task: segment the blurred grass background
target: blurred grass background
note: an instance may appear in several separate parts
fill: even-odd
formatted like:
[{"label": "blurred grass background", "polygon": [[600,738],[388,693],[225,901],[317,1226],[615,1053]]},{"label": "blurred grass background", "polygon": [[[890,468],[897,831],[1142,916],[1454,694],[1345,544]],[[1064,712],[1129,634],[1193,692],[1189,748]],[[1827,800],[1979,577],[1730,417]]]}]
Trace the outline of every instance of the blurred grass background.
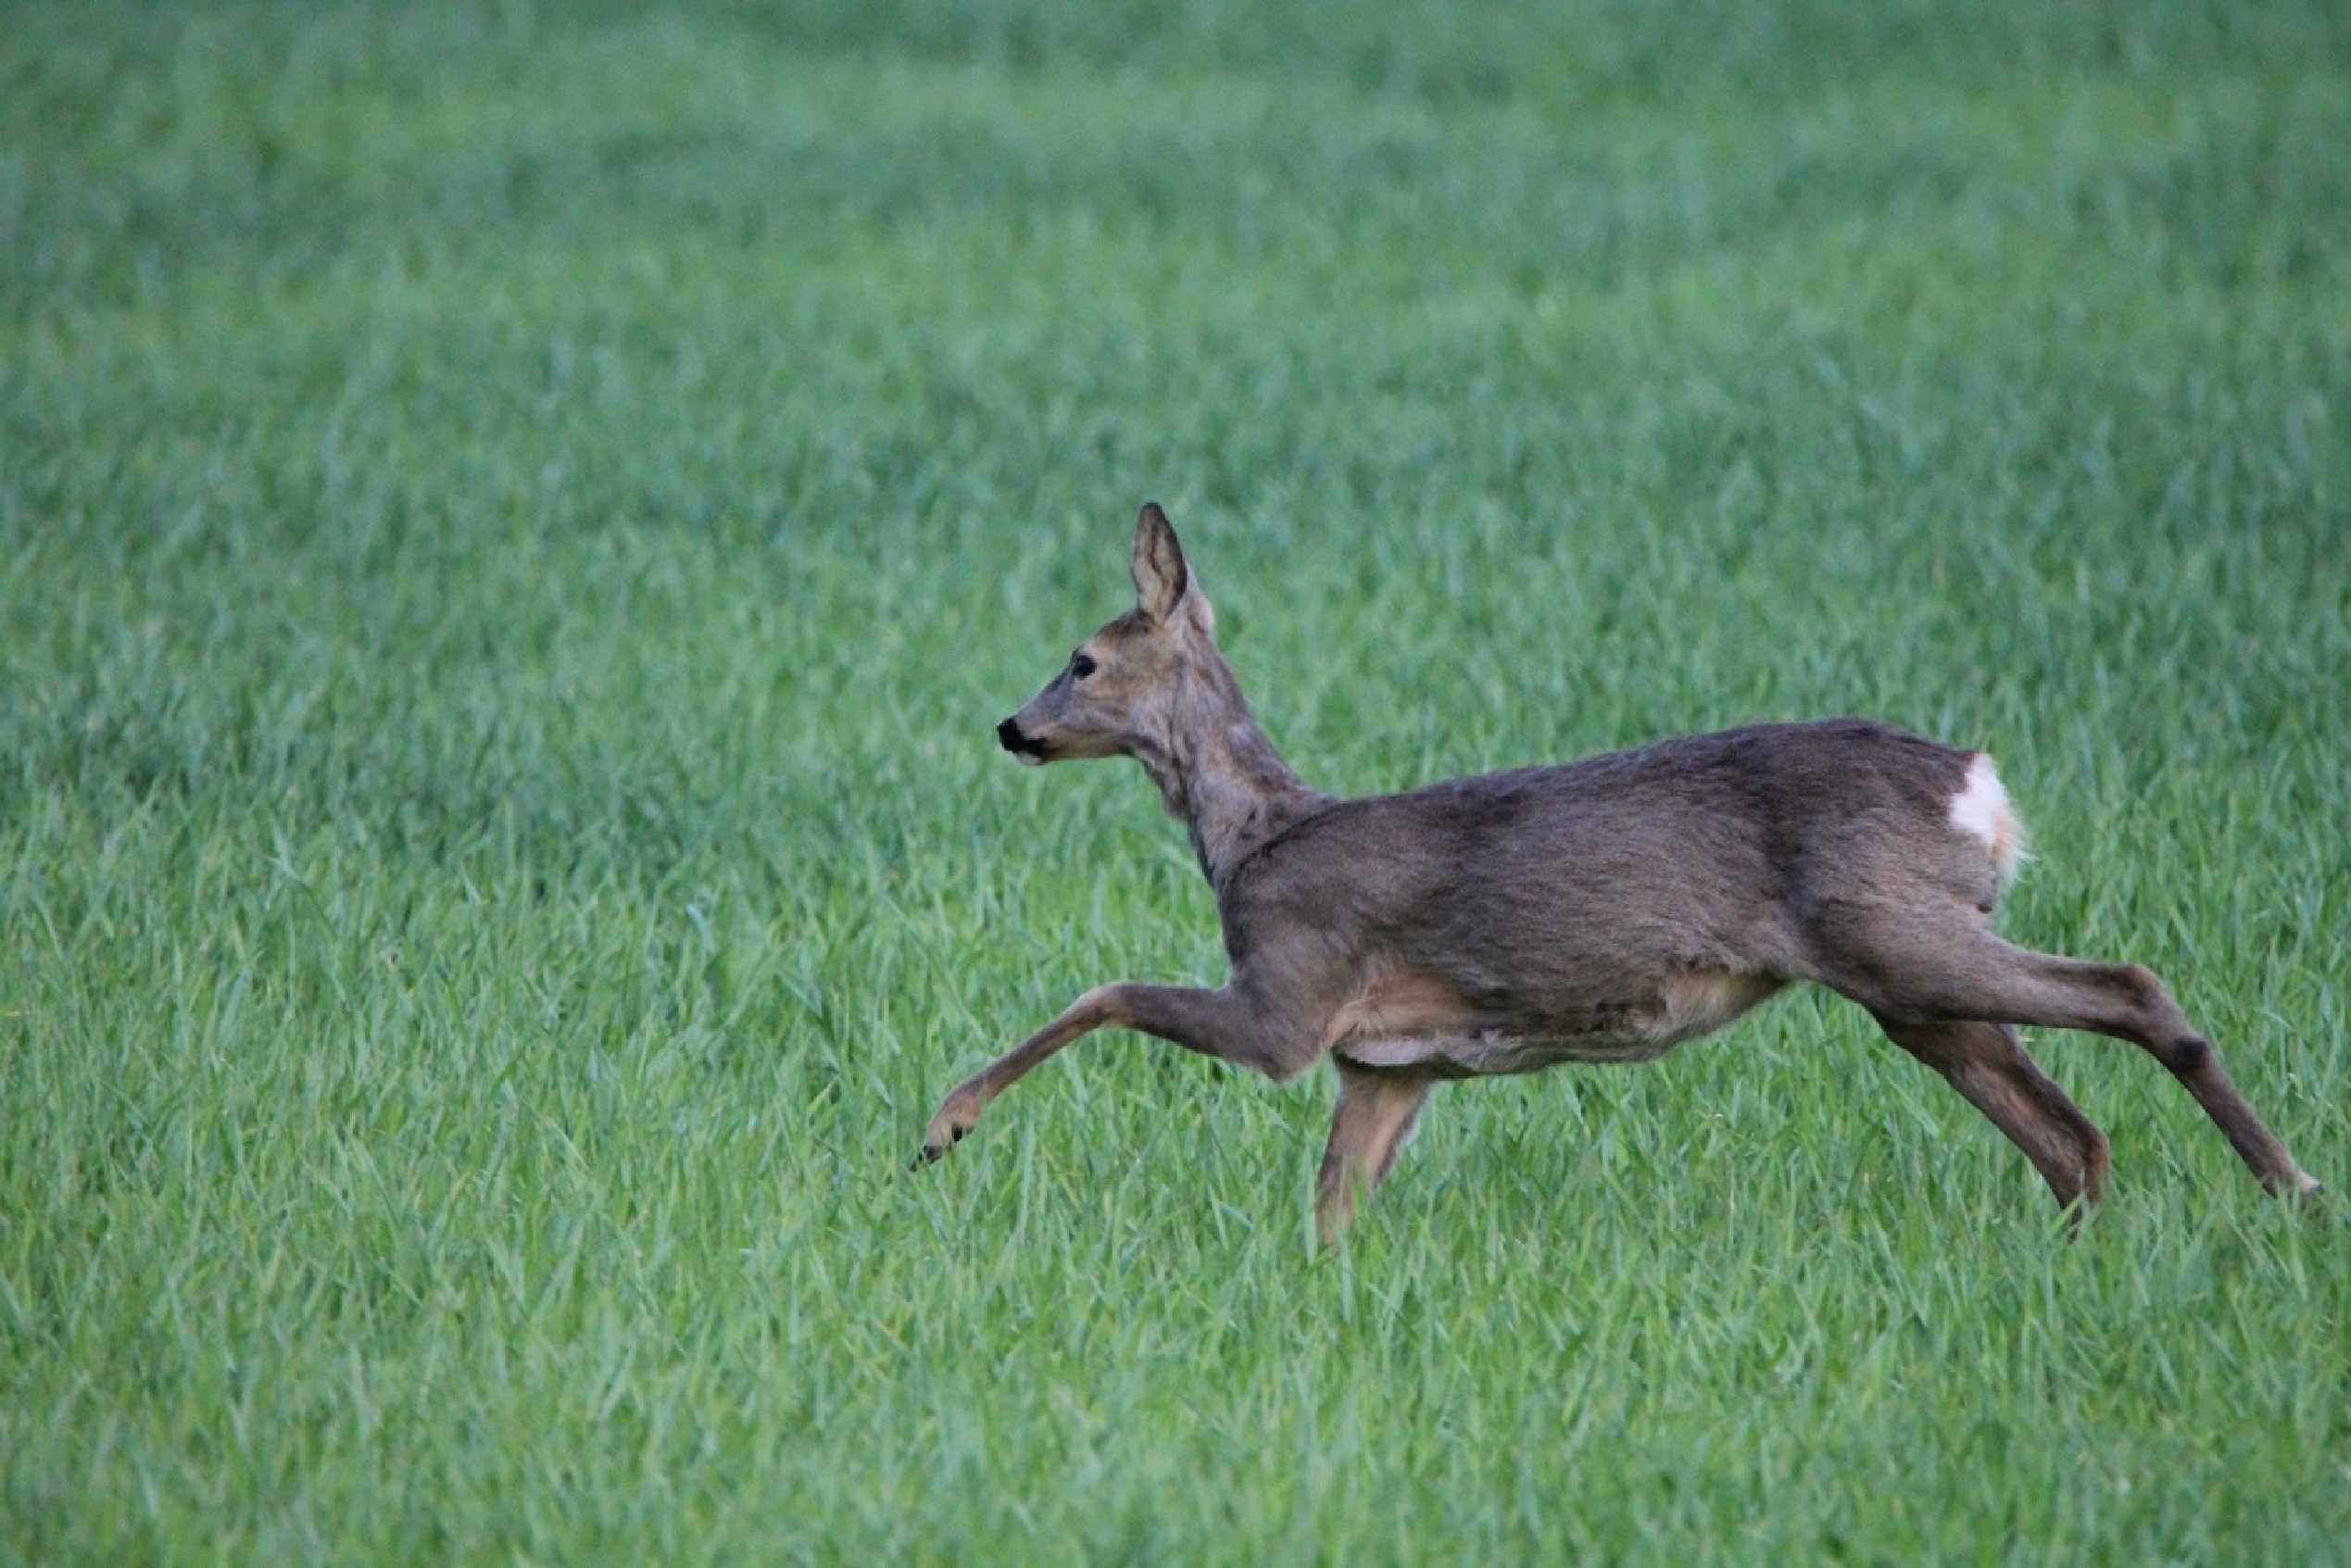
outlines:
[{"label": "blurred grass background", "polygon": [[1134,771],[1005,767],[989,732],[1124,596],[1126,527],[1146,495],[1169,505],[1267,727],[1310,779],[1360,792],[1749,720],[1867,711],[1996,753],[2043,851],[2008,916],[2019,940],[2159,968],[2306,1165],[2344,1179],[2351,640],[2351,31],[2333,4],[1707,4],[1360,8],[1152,3],[71,6],[34,0],[0,27],[0,1555],[25,1562],[683,1561],[2343,1562],[2351,1529],[2351,1274],[2340,1224],[2273,1212],[2177,1087],[2126,1047],[2052,1035],[2043,1057],[2116,1140],[2116,1200],[2068,1247],[2022,1159],[1842,1004],[1795,998],[1656,1067],[1451,1087],[1348,1248],[1317,1256],[1304,1211],[1329,1085],[1273,1089],[1125,1035],[1095,1040],[1022,1087],[945,1167],[899,1174],[937,1095],[1091,983],[1220,975],[1212,899]]}]

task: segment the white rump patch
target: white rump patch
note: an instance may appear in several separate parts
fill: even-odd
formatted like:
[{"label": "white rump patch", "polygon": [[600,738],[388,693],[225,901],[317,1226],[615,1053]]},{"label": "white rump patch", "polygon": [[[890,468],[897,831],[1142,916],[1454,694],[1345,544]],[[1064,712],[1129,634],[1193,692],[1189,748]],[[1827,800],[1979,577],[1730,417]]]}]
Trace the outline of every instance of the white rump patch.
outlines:
[{"label": "white rump patch", "polygon": [[1964,789],[1951,801],[1950,819],[1953,827],[1983,842],[1990,851],[2003,886],[2013,881],[2028,853],[2023,827],[1994,769],[1993,760],[1988,754],[1977,753],[1968,766]]}]

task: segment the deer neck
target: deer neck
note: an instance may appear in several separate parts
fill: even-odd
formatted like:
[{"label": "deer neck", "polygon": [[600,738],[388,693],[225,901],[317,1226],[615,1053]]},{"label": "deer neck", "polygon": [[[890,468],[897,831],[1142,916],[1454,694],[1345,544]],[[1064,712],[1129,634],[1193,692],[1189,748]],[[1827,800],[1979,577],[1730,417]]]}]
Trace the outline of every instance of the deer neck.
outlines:
[{"label": "deer neck", "polygon": [[1229,670],[1220,660],[1188,673],[1176,692],[1171,724],[1163,743],[1142,748],[1137,754],[1159,788],[1169,814],[1186,822],[1196,856],[1212,886],[1257,847],[1331,798],[1305,784],[1281,757],[1256,721]]}]

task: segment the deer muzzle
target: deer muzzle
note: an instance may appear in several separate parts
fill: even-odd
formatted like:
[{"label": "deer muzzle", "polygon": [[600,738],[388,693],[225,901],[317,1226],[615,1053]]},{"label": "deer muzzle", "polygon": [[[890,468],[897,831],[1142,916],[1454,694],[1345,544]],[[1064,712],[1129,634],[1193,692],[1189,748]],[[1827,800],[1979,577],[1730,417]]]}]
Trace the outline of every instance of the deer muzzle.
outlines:
[{"label": "deer muzzle", "polygon": [[1041,764],[1045,759],[1042,744],[1020,730],[1017,717],[1004,719],[997,727],[996,734],[1002,746],[1025,763],[1032,765]]}]

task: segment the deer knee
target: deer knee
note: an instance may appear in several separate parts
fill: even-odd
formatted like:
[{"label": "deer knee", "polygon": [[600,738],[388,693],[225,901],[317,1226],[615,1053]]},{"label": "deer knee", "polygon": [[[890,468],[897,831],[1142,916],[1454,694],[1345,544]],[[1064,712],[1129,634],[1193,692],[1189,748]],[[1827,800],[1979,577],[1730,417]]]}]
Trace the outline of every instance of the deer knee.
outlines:
[{"label": "deer knee", "polygon": [[2144,965],[2130,964],[2118,968],[2118,986],[2127,999],[2138,1037],[2169,1071],[2183,1078],[2203,1074],[2218,1063],[2218,1054],[2214,1047],[2189,1021],[2159,977]]},{"label": "deer knee", "polygon": [[2187,1071],[2210,1047],[2196,1035],[2160,978],[2149,968],[2136,963],[2112,966],[2100,976],[2111,997],[2124,1030],[2176,1071]]},{"label": "deer knee", "polygon": [[2185,1078],[2203,1074],[2217,1062],[2218,1053],[2208,1040],[2197,1034],[2189,1033],[2173,1036],[2162,1042],[2158,1047],[2159,1058],[2167,1068],[2176,1075]]}]

